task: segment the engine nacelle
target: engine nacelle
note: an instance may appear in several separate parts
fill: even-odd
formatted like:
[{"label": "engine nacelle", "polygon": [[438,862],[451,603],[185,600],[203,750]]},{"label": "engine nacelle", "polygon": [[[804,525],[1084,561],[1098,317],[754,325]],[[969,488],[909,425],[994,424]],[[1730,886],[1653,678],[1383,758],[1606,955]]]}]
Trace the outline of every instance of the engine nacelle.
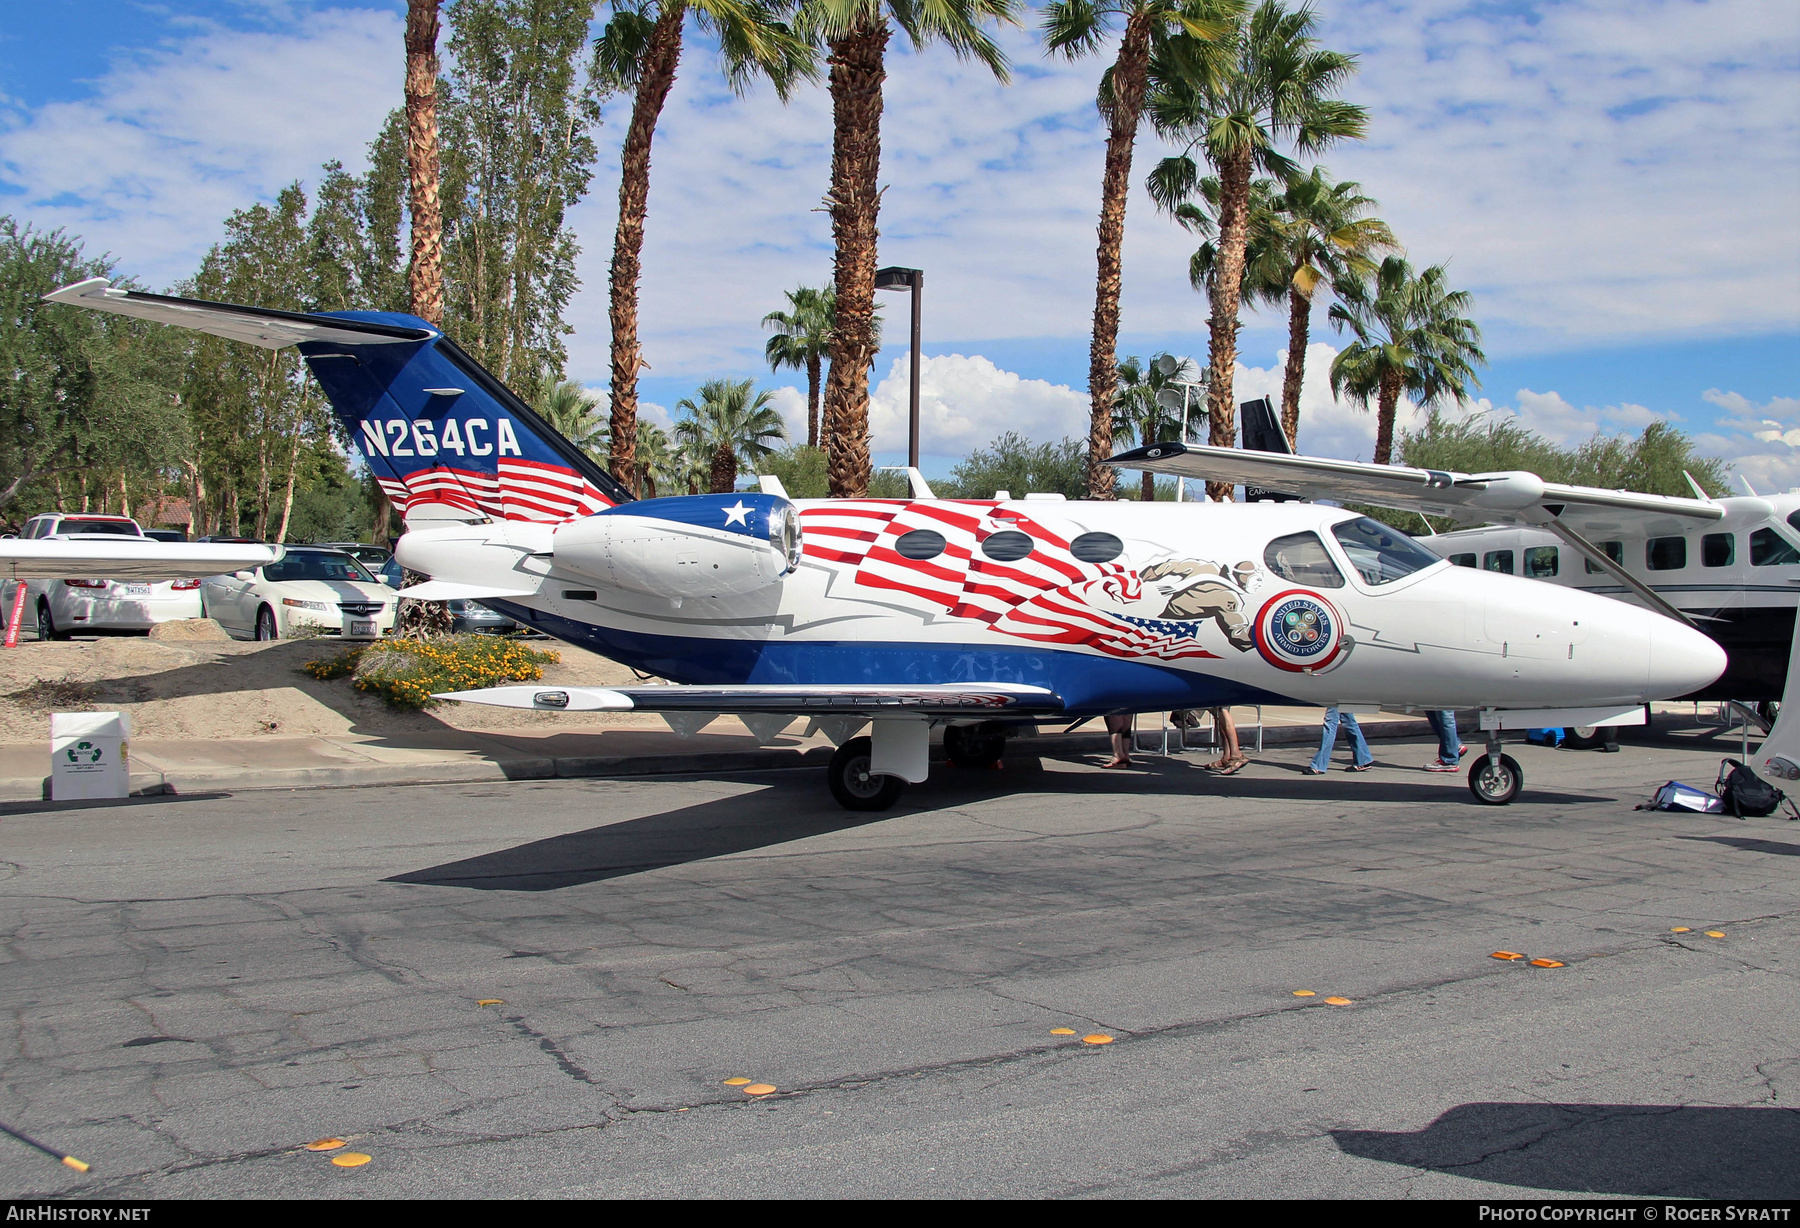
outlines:
[{"label": "engine nacelle", "polygon": [[757,492],[726,495],[681,496],[632,502],[559,527],[552,538],[556,566],[607,585],[670,598],[708,598],[748,593],[778,581],[796,568],[802,552],[798,511],[788,500]]}]

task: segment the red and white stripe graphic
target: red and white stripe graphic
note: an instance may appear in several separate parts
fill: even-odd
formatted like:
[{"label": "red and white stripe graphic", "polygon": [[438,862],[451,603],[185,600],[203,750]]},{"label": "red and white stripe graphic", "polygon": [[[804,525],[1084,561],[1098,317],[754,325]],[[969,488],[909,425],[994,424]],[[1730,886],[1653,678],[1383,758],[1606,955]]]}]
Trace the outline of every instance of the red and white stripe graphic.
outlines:
[{"label": "red and white stripe graphic", "polygon": [[513,458],[500,458],[496,474],[440,466],[414,471],[402,481],[389,478],[376,479],[403,515],[410,505],[429,503],[445,504],[468,513],[470,517],[485,515],[499,519],[559,523],[596,513],[614,504],[572,468]]},{"label": "red and white stripe graphic", "polygon": [[[996,514],[993,502],[843,501],[802,511],[806,556],[855,567],[855,582],[865,587],[906,593],[941,606],[952,615],[987,623],[996,633],[1037,642],[1084,646],[1121,657],[1152,657],[1165,660],[1217,657],[1197,643],[1198,623],[1157,619],[1135,572],[1120,563],[1092,564],[1074,558],[1067,540],[1025,515],[1009,512]],[[1032,539],[1032,552],[1017,561],[1001,562],[984,554],[980,544],[994,533],[1018,530]],[[901,536],[924,528],[945,538],[945,550],[930,559],[906,559],[895,547]]]}]

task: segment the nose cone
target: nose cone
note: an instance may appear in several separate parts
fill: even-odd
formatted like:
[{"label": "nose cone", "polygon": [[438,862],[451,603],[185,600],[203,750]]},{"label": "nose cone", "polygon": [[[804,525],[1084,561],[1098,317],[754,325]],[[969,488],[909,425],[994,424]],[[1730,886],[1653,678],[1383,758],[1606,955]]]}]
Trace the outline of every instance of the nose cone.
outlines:
[{"label": "nose cone", "polygon": [[1724,672],[1728,658],[1722,647],[1709,636],[1665,617],[1655,617],[1653,623],[1647,692],[1648,699],[1666,699],[1688,694],[1710,684]]}]

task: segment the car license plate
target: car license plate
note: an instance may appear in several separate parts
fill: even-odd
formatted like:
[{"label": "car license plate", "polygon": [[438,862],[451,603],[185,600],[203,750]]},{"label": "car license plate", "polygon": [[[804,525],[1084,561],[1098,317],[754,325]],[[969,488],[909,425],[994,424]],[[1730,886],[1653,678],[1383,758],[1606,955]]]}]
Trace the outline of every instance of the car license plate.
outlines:
[{"label": "car license plate", "polygon": [[363,638],[374,638],[377,634],[375,620],[371,619],[353,618],[349,620],[348,635],[352,637]]},{"label": "car license plate", "polygon": [[151,585],[146,582],[128,582],[122,585],[126,596],[149,596],[151,591]]}]

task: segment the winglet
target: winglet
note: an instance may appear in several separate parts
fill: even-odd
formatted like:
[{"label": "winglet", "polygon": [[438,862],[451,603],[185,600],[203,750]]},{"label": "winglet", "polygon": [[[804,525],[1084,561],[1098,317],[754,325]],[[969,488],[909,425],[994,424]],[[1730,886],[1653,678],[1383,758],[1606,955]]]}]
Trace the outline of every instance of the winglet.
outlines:
[{"label": "winglet", "polygon": [[1684,470],[1683,475],[1696,498],[1709,503],[1715,502],[1698,483],[1688,471]]}]

